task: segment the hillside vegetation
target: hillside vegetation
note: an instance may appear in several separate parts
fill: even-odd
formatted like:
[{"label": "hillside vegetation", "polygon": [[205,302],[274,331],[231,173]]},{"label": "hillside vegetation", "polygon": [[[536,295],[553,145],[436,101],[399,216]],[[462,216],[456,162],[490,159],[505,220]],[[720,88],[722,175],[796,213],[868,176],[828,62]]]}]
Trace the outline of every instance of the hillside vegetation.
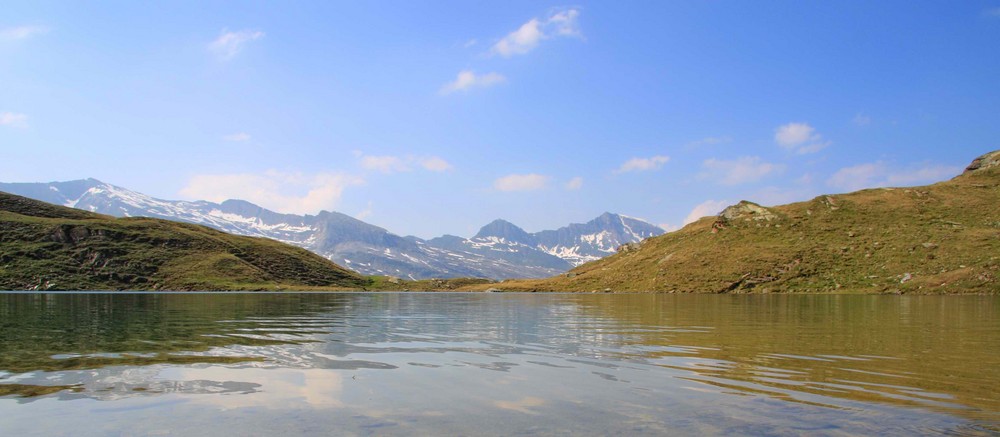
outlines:
[{"label": "hillside vegetation", "polygon": [[360,289],[371,281],[310,252],[272,240],[231,235],[205,227],[150,218],[115,218],[50,204],[0,192],[0,290],[261,290],[322,288],[329,289]]},{"label": "hillside vegetation", "polygon": [[770,292],[977,293],[1000,294],[1000,150],[977,158],[963,174],[944,182],[922,187],[869,189],[847,194],[819,196],[809,201],[768,208],[745,201],[727,208],[720,216],[703,218],[675,232],[645,240],[642,244],[623,246],[615,255],[583,265],[563,275],[543,280],[506,281],[492,286],[507,291],[617,291],[727,293]]}]

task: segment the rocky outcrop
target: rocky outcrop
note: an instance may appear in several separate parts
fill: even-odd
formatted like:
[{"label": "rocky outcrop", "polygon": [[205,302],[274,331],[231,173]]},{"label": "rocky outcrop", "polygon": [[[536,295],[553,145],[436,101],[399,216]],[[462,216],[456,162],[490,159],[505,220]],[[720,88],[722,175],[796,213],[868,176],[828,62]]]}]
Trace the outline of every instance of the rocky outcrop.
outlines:
[{"label": "rocky outcrop", "polygon": [[771,221],[780,218],[770,210],[755,203],[743,200],[737,204],[725,208],[719,215],[719,219],[727,223],[731,223],[741,221],[745,222],[758,221]]},{"label": "rocky outcrop", "polygon": [[755,203],[743,200],[736,204],[725,208],[719,215],[711,228],[713,234],[730,226],[738,226],[742,224],[756,223],[759,228],[763,224],[770,226],[769,222],[780,220],[780,216],[769,209],[761,206]]},{"label": "rocky outcrop", "polygon": [[1000,166],[1000,150],[996,150],[985,154],[973,160],[971,164],[965,169],[966,173],[978,171]]},{"label": "rocky outcrop", "polygon": [[630,243],[622,244],[616,248],[616,252],[621,253],[633,251],[637,250],[641,247],[640,243],[632,242]]}]

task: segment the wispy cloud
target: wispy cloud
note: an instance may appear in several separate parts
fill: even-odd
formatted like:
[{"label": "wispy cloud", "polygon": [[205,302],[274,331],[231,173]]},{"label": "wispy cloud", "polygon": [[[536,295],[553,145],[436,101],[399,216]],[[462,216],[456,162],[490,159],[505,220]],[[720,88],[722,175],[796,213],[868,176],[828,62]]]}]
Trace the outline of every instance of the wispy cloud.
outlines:
[{"label": "wispy cloud", "polygon": [[222,60],[229,60],[233,58],[242,51],[245,45],[250,42],[265,37],[265,32],[253,30],[229,31],[224,28],[219,37],[207,45],[208,49]]},{"label": "wispy cloud", "polygon": [[502,75],[494,72],[478,75],[470,70],[464,70],[459,72],[455,80],[444,85],[439,92],[443,95],[450,94],[459,91],[467,91],[472,88],[483,88],[493,86],[505,82],[506,78]]},{"label": "wispy cloud", "polygon": [[463,49],[464,48],[470,48],[474,46],[478,43],[478,40],[473,38],[469,40],[462,44]]},{"label": "wispy cloud", "polygon": [[866,188],[913,185],[937,182],[957,175],[962,171],[961,167],[925,163],[898,168],[883,162],[879,161],[871,163],[866,163],[840,169],[827,180],[827,186],[847,191],[853,191]]},{"label": "wispy cloud", "polygon": [[373,213],[373,201],[368,201],[366,208],[355,215],[355,218],[362,221],[370,217]]},{"label": "wispy cloud", "polygon": [[2,112],[0,115],[0,126],[6,126],[22,128],[27,127],[27,122],[28,118],[25,114],[9,112]]},{"label": "wispy cloud", "polygon": [[1000,7],[995,7],[993,8],[989,8],[984,10],[983,14],[987,16],[1000,18]]},{"label": "wispy cloud", "polygon": [[511,174],[495,180],[493,185],[496,190],[505,192],[518,191],[529,191],[541,189],[546,187],[549,180],[548,176],[537,174]]},{"label": "wispy cloud", "polygon": [[617,174],[635,171],[642,171],[657,170],[670,160],[670,156],[660,155],[647,158],[634,158],[630,159],[621,165],[615,172]]},{"label": "wispy cloud", "polygon": [[867,126],[872,123],[872,118],[864,113],[858,112],[852,120],[853,123],[858,126]]},{"label": "wispy cloud", "polygon": [[516,30],[505,36],[492,46],[491,52],[504,57],[509,57],[528,53],[537,47],[539,43],[543,40],[555,37],[582,37],[578,22],[578,18],[580,13],[579,9],[572,8],[554,12],[545,19],[533,18],[522,25]]},{"label": "wispy cloud", "polygon": [[223,136],[223,141],[234,142],[242,142],[247,141],[251,139],[251,135],[243,132],[238,132],[240,133],[235,133]]},{"label": "wispy cloud", "polygon": [[776,128],[774,138],[776,143],[787,150],[794,151],[799,154],[815,153],[833,143],[824,140],[820,134],[816,133],[814,128],[806,123],[789,123]]},{"label": "wispy cloud", "polygon": [[361,158],[361,167],[367,170],[379,171],[379,172],[387,174],[399,172],[406,172],[411,170],[411,167],[401,158],[394,156],[378,156],[366,155]]},{"label": "wispy cloud", "polygon": [[330,210],[336,207],[346,188],[365,183],[361,177],[340,173],[322,173],[314,174],[290,173],[270,170],[263,173],[217,174],[198,175],[191,178],[188,183],[179,193],[183,197],[195,200],[205,200],[220,202],[229,199],[243,199],[282,213],[314,214],[322,210]]},{"label": "wispy cloud", "polygon": [[429,171],[440,172],[451,170],[453,167],[449,162],[442,158],[434,156],[424,157],[383,155],[379,156],[371,155],[366,155],[361,152],[355,152],[360,159],[360,164],[363,169],[372,171],[376,171],[387,174],[413,171],[414,167],[419,167]]},{"label": "wispy cloud", "polygon": [[418,159],[419,164],[425,169],[429,171],[438,172],[442,172],[447,171],[452,169],[453,167],[450,163],[443,159],[439,157],[430,157],[426,158],[422,158]]},{"label": "wispy cloud", "polygon": [[45,26],[26,25],[1,29],[0,30],[0,41],[15,41],[27,39],[34,36],[44,34],[49,32],[50,28]]},{"label": "wispy cloud", "polygon": [[584,183],[584,179],[581,177],[574,177],[565,184],[565,188],[568,190],[578,190],[582,187]]},{"label": "wispy cloud", "polygon": [[736,185],[758,181],[767,176],[779,173],[785,169],[784,165],[765,162],[758,157],[743,157],[733,160],[709,159],[703,162],[703,171],[699,177],[706,179],[711,179],[722,185]]},{"label": "wispy cloud", "polygon": [[708,137],[693,141],[684,145],[685,148],[697,148],[705,146],[728,143],[732,141],[732,138],[728,136],[718,136],[716,137]]},{"label": "wispy cloud", "polygon": [[716,215],[729,205],[729,202],[725,200],[706,200],[706,201],[694,207],[684,220],[683,225],[686,225],[696,221],[704,216]]}]

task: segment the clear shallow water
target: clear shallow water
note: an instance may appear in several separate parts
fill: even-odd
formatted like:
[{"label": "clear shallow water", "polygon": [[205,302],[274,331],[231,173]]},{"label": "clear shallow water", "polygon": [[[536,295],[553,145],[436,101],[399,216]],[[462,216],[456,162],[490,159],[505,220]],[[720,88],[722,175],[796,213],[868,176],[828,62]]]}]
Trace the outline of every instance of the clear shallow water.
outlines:
[{"label": "clear shallow water", "polygon": [[0,435],[217,435],[332,434],[388,435],[409,434],[767,434],[771,435],[946,434],[992,435],[1000,431],[1000,298],[979,296],[755,296],[369,293],[359,294],[0,294]]}]

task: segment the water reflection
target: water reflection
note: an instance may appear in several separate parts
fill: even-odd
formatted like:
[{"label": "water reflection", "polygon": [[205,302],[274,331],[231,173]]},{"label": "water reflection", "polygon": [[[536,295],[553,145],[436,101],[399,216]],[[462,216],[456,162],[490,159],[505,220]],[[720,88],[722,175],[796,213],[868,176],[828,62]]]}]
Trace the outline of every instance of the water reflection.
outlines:
[{"label": "water reflection", "polygon": [[[165,407],[182,412],[199,435],[216,426],[222,432],[321,432],[333,429],[362,434],[450,433],[502,434],[558,430],[585,434],[630,433],[862,433],[907,432],[986,433],[1000,431],[1000,403],[994,387],[1000,382],[1000,299],[989,297],[567,295],[427,294],[212,294],[29,295],[0,295],[0,429],[42,433],[29,418],[57,415],[83,421],[150,424],[178,434],[181,426],[155,417]],[[75,400],[101,400],[107,407],[80,413]]]}]

